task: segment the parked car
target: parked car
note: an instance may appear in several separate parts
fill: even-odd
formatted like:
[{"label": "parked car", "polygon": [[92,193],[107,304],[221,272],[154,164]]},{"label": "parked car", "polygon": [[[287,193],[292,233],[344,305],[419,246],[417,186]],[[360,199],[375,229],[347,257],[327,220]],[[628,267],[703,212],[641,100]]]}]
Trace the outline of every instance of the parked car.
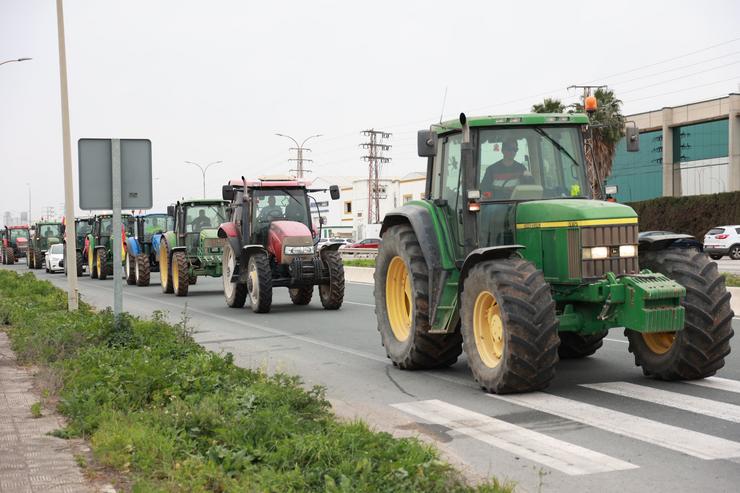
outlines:
[{"label": "parked car", "polygon": [[740,260],[740,225],[729,225],[716,227],[707,232],[704,238],[704,250],[712,259],[717,260],[721,259],[725,254],[734,260]]},{"label": "parked car", "polygon": [[56,243],[51,245],[45,254],[45,269],[47,273],[60,272],[64,271],[64,265],[63,261],[64,257],[64,244],[60,243]]},{"label": "parked car", "polygon": [[317,250],[321,250],[325,245],[329,244],[333,244],[340,243],[340,249],[345,247],[349,245],[350,241],[346,239],[340,238],[320,238],[316,246]]},{"label": "parked car", "polygon": [[371,249],[369,248],[375,249],[379,248],[382,241],[380,238],[367,238],[358,242],[347,245],[347,248],[366,248]]}]

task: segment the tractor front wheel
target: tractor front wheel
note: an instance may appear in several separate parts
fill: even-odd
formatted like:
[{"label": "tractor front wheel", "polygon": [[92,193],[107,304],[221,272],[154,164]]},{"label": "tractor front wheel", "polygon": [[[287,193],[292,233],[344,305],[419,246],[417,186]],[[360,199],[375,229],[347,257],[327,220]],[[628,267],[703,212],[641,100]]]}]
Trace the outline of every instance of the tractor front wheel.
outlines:
[{"label": "tractor front wheel", "polygon": [[237,258],[231,244],[227,243],[224,247],[222,258],[222,278],[224,294],[227,306],[234,308],[242,308],[246,302],[247,294],[247,283],[235,282],[231,280],[237,265]]},{"label": "tractor front wheel", "polygon": [[303,286],[305,287],[293,288],[289,288],[289,294],[292,302],[296,305],[308,305],[312,299],[313,291],[313,286]]},{"label": "tractor front wheel", "polygon": [[382,343],[390,360],[401,369],[420,369],[435,368],[454,364],[462,350],[460,333],[430,334],[430,318],[428,302],[428,270],[417,238],[410,225],[404,224],[389,228],[385,233],[376,260],[374,297],[376,301],[376,315]]},{"label": "tractor front wheel", "polygon": [[686,295],[681,303],[685,310],[685,324],[683,329],[677,332],[641,333],[630,330],[624,331],[629,340],[629,351],[634,353],[635,364],[642,367],[643,374],[664,380],[687,380],[704,378],[713,375],[725,365],[724,357],[730,353],[730,340],[734,334],[731,324],[733,313],[730,306],[730,294],[726,289],[724,279],[718,271],[716,263],[710,261],[705,254],[695,250],[677,249],[641,253],[639,260],[640,266],[665,275],[685,287]]},{"label": "tractor front wheel", "polygon": [[136,286],[149,286],[150,282],[150,265],[149,256],[145,254],[138,254],[135,259],[135,268]]},{"label": "tractor front wheel", "polygon": [[136,274],[135,255],[129,253],[126,256],[125,267],[125,272],[127,285],[134,285],[136,282]]},{"label": "tractor front wheel", "polygon": [[268,257],[266,253],[260,252],[250,255],[248,263],[248,277],[247,288],[250,300],[252,310],[256,313],[266,313],[270,311],[272,300],[272,274]]},{"label": "tractor front wheel", "polygon": [[717,261],[715,260],[720,260],[723,256],[724,255],[716,254],[711,254],[709,255],[711,259]]},{"label": "tractor front wheel", "polygon": [[37,269],[41,269],[43,266],[44,262],[44,258],[43,254],[39,251],[34,251],[34,268]]},{"label": "tractor front wheel", "polygon": [[460,308],[464,350],[474,377],[481,387],[489,392],[500,393],[529,392],[545,388],[555,375],[555,366],[558,361],[558,323],[549,284],[545,280],[542,272],[536,269],[533,263],[519,258],[513,258],[483,261],[473,266],[464,282]]},{"label": "tractor front wheel", "polygon": [[88,262],[88,269],[91,279],[97,279],[98,273],[96,264],[94,256],[94,248],[88,248],[88,254],[87,252]]},{"label": "tractor front wheel", "polygon": [[[82,277],[83,273],[83,268],[84,264],[82,255],[81,251],[77,250],[76,251],[75,256],[76,264],[76,268],[77,278]],[[66,267],[67,263],[65,261],[65,269]]]},{"label": "tractor front wheel", "polygon": [[27,251],[27,265],[28,269],[32,269],[34,268],[33,263],[34,256],[33,251],[30,247]]},{"label": "tractor front wheel", "polygon": [[595,353],[603,344],[603,340],[609,332],[605,330],[597,333],[584,335],[572,332],[559,332],[560,344],[558,352],[560,359],[574,359],[587,357]]},{"label": "tractor front wheel", "polygon": [[325,265],[329,272],[329,283],[320,285],[319,290],[320,299],[323,307],[328,310],[336,310],[340,308],[343,303],[345,283],[343,264],[340,254],[335,250],[323,252],[321,256]]},{"label": "tractor front wheel", "polygon": [[172,283],[172,287],[175,295],[180,297],[188,295],[189,283],[189,263],[185,252],[181,250],[173,252],[171,259]]},{"label": "tractor front wheel", "polygon": [[108,274],[107,261],[107,254],[105,249],[101,248],[95,250],[95,262],[99,280],[103,280],[107,279]]},{"label": "tractor front wheel", "polygon": [[170,267],[170,255],[167,240],[163,237],[160,243],[160,280],[162,292],[168,294],[173,293],[172,280],[172,271]]}]

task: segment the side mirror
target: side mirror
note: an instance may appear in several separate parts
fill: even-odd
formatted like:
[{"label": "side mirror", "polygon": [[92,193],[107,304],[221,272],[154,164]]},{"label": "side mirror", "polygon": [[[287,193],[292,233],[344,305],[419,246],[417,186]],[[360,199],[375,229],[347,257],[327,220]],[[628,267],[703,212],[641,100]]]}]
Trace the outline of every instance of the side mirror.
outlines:
[{"label": "side mirror", "polygon": [[224,185],[222,188],[222,196],[223,200],[232,201],[234,197],[234,190],[233,186],[229,185]]},{"label": "side mirror", "polygon": [[338,186],[336,185],[331,185],[329,188],[330,196],[332,200],[338,200],[340,197],[340,191]]},{"label": "side mirror", "polygon": [[417,141],[418,157],[434,157],[436,154],[437,143],[438,137],[436,133],[428,129],[423,130],[419,130],[417,136]]},{"label": "side mirror", "polygon": [[626,148],[627,152],[639,152],[639,130],[636,125],[632,122],[626,122],[628,123],[632,123],[632,126],[627,126],[625,130]]},{"label": "side mirror", "polygon": [[167,215],[171,217],[174,217],[175,215],[175,207],[171,205],[167,207]]}]

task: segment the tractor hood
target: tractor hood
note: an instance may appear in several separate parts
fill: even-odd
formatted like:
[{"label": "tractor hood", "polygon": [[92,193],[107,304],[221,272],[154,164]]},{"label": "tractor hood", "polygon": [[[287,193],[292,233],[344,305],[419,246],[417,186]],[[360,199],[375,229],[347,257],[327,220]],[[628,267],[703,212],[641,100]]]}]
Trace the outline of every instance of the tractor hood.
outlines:
[{"label": "tractor hood", "polygon": [[603,220],[618,220],[622,219],[626,222],[637,223],[637,214],[632,208],[626,205],[610,202],[579,199],[555,199],[534,201],[518,203],[516,211],[517,228],[540,227],[560,227],[597,224]]},{"label": "tractor hood", "polygon": [[[271,222],[268,235],[268,251],[274,255],[277,263],[289,264],[296,257],[313,256],[313,248],[314,246],[312,234],[308,227],[302,223],[295,221],[280,220]],[[306,254],[285,254],[284,250],[286,246],[291,247],[299,247],[310,248],[311,252]]]},{"label": "tractor hood", "polygon": [[218,238],[218,228],[207,228],[209,229],[204,229],[200,231],[200,239],[203,240],[207,239]]}]

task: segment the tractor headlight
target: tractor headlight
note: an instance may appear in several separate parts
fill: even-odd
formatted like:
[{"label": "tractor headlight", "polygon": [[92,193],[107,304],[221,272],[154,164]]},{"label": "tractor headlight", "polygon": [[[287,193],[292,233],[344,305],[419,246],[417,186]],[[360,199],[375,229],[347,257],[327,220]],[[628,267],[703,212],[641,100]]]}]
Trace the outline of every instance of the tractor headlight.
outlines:
[{"label": "tractor headlight", "polygon": [[287,255],[310,255],[314,254],[314,246],[284,246],[284,253]]},{"label": "tractor headlight", "polygon": [[619,248],[619,253],[620,257],[635,257],[637,254],[637,249],[635,245],[621,245]]},{"label": "tractor headlight", "polygon": [[583,256],[582,254],[583,259],[604,259],[608,257],[608,247],[604,246],[597,247],[585,248],[583,250]]}]

